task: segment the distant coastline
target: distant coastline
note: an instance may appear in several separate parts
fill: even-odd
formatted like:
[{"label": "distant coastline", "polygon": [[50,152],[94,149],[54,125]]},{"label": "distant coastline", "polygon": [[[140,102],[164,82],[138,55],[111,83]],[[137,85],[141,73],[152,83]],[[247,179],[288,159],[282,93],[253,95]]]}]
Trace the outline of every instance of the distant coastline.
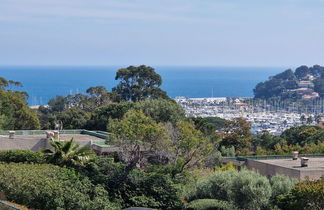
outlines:
[{"label": "distant coastline", "polygon": [[[156,71],[162,76],[163,80],[162,88],[173,98],[180,96],[191,98],[228,97],[253,97],[252,90],[258,82],[266,80],[270,76],[283,71],[286,68],[278,67],[189,67],[169,66],[167,67],[155,67]],[[115,72],[119,67],[115,66],[105,67],[92,67],[88,66],[84,67],[30,67],[32,66],[8,67],[2,66],[0,69],[0,76],[10,79],[22,82],[24,87],[20,90],[28,91],[29,97],[28,102],[30,106],[47,104],[48,100],[58,95],[64,95],[79,93],[84,93],[86,89],[92,86],[103,85],[109,90],[116,85],[115,76]]]}]

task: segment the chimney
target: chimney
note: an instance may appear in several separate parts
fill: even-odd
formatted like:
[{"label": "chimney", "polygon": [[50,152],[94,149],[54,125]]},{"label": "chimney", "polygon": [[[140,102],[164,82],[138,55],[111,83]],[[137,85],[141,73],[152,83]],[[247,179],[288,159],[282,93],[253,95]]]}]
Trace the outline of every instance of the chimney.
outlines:
[{"label": "chimney", "polygon": [[9,139],[14,139],[15,133],[15,131],[9,131]]},{"label": "chimney", "polygon": [[293,151],[292,154],[292,158],[293,160],[297,160],[298,158],[298,156],[299,152],[297,151]]},{"label": "chimney", "polygon": [[303,157],[301,157],[301,167],[307,167],[308,166],[308,162],[309,158]]}]

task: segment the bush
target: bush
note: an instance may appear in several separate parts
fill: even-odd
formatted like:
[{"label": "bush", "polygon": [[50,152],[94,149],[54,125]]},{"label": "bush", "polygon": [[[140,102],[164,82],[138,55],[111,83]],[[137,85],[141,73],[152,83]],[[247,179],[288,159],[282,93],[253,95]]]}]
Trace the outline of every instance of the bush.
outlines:
[{"label": "bush", "polygon": [[232,182],[231,195],[231,199],[235,204],[241,208],[248,209],[260,209],[268,205],[272,193],[270,184],[268,179],[264,176],[262,176],[256,172],[252,171],[243,170],[243,171],[238,172],[236,177]]},{"label": "bush", "polygon": [[312,209],[317,210],[324,209],[324,178],[323,176],[320,180],[314,181],[308,180],[301,182],[294,186],[294,187],[289,193],[282,195],[277,196],[276,202],[275,202],[280,208],[290,210],[305,210]]},{"label": "bush", "polygon": [[253,171],[242,170],[242,171],[229,170],[227,171],[217,171],[207,180],[198,182],[195,191],[190,193],[187,197],[189,201],[200,199],[214,199],[227,201],[235,204],[238,208],[255,209],[259,209],[268,205],[270,200],[271,194],[271,187],[268,179]]},{"label": "bush", "polygon": [[118,209],[118,205],[111,203],[108,199],[108,193],[99,185],[94,185],[86,178],[81,179],[75,172],[74,170],[63,168],[57,166],[45,164],[40,165],[36,164],[8,163],[10,164],[0,164],[0,190],[6,195],[7,199],[17,203],[22,204],[35,209]]},{"label": "bush", "polygon": [[278,175],[271,177],[270,181],[272,190],[272,198],[276,198],[279,195],[288,193],[294,186],[296,184],[297,180],[289,178],[289,177],[282,175]]},{"label": "bush", "polygon": [[236,206],[231,203],[226,201],[222,201],[214,199],[197,199],[199,200],[195,200],[189,203],[186,207],[187,210],[234,210],[238,209]]},{"label": "bush", "polygon": [[85,176],[88,176],[95,184],[103,184],[104,188],[108,191],[111,198],[116,201],[120,202],[124,208],[135,206],[140,206],[161,209],[182,209],[183,203],[180,198],[179,192],[180,192],[169,176],[152,172],[146,172],[135,169],[128,171],[126,165],[121,163],[115,163],[112,159],[104,157],[98,157],[85,168],[82,172]]},{"label": "bush", "polygon": [[25,150],[8,150],[4,151],[0,151],[0,162],[7,162],[7,163],[12,162],[19,163],[17,162],[36,163],[44,163],[46,162],[45,157],[42,153],[38,152],[31,151]]}]

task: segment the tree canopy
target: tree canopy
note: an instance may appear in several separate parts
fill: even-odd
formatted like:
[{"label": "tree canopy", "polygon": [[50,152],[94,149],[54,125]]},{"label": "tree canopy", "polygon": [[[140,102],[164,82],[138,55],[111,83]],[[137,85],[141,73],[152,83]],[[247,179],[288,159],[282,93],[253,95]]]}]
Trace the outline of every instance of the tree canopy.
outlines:
[{"label": "tree canopy", "polygon": [[113,87],[113,91],[119,94],[123,100],[128,101],[134,101],[134,102],[146,99],[168,98],[166,92],[159,88],[162,83],[162,79],[160,75],[155,72],[154,68],[144,65],[139,66],[128,66],[130,67],[120,69],[117,71],[115,79],[120,81],[118,85],[114,89]]}]

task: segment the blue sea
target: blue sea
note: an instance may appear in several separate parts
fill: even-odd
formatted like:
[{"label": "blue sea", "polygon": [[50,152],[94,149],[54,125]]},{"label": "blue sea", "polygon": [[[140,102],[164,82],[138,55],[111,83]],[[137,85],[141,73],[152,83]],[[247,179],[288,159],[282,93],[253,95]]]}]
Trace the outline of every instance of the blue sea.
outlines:
[{"label": "blue sea", "polygon": [[[253,89],[257,83],[266,80],[268,77],[283,71],[288,68],[282,67],[205,67],[153,66],[157,72],[162,76],[163,81],[162,88],[167,92],[170,97],[174,98],[178,96],[191,97],[253,97]],[[19,90],[27,91],[29,95],[28,103],[31,105],[40,105],[47,104],[48,100],[58,95],[64,95],[82,93],[89,87],[102,85],[106,87],[109,91],[119,82],[115,80],[115,72],[123,66],[82,66],[65,67],[63,66],[48,66],[44,67],[22,66],[17,67],[11,66],[2,66],[0,69],[0,76],[10,80],[20,81],[24,86]]]}]

